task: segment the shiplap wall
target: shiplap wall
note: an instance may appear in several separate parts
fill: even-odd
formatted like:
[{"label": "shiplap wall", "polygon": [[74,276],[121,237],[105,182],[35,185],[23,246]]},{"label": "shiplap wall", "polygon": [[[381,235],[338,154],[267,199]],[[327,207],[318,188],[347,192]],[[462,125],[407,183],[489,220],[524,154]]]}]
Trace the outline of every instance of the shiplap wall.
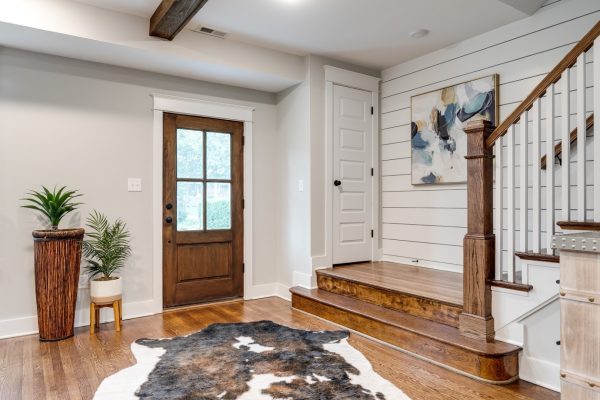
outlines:
[{"label": "shiplap wall", "polygon": [[410,139],[410,100],[412,96],[495,73],[499,74],[500,121],[506,117],[600,18],[600,2],[596,0],[549,0],[536,14],[531,17],[478,36],[455,45],[396,66],[383,71],[381,110],[382,210],[383,248],[384,260],[462,272],[462,240],[466,232],[467,198],[465,185],[411,186]]}]

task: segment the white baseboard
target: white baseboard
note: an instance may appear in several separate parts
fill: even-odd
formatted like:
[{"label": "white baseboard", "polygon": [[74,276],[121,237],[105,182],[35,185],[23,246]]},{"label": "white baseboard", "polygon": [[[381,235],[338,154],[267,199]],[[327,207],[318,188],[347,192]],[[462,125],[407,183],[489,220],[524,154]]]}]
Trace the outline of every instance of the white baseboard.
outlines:
[{"label": "white baseboard", "polygon": [[[0,320],[0,339],[29,335],[38,333],[37,319],[37,315],[31,315],[12,319]],[[132,319],[157,314],[162,312],[162,307],[157,308],[157,302],[153,298],[148,300],[136,301],[123,304],[123,320]],[[289,291],[289,287],[280,283],[270,283],[268,284],[256,285],[252,287],[251,293],[244,297],[246,300],[263,298],[268,297],[278,297],[291,302],[291,295]],[[75,318],[75,327],[89,326],[89,297],[87,288],[80,288],[76,307]],[[102,323],[114,321],[112,309],[102,309],[100,318]]]},{"label": "white baseboard", "polygon": [[289,287],[283,284],[279,283],[269,283],[267,284],[253,285],[251,292],[246,297],[245,295],[245,300],[251,300],[269,297],[279,297],[285,300],[290,301],[291,299],[291,295],[289,291]]},{"label": "white baseboard", "polygon": [[432,261],[420,260],[417,262],[410,258],[397,256],[383,255],[382,261],[392,262],[415,266],[420,267],[433,269],[446,271],[459,273],[463,273],[463,267],[459,265],[450,264]]},{"label": "white baseboard", "polygon": [[312,265],[313,269],[322,268],[328,268],[332,266],[332,263],[331,258],[325,255],[321,255],[319,256],[313,256],[312,259]]},{"label": "white baseboard", "polygon": [[[37,315],[34,315],[12,319],[4,320],[0,321],[0,339],[8,338],[27,335],[38,334]],[[123,319],[131,319],[156,314],[153,300],[145,300],[143,301],[131,302],[123,304]],[[89,326],[89,302],[84,302],[78,299],[75,315],[75,327]],[[104,308],[101,312],[101,322],[109,322],[114,320],[112,310]]]},{"label": "white baseboard", "polygon": [[290,288],[284,284],[276,283],[275,286],[275,295],[287,301],[291,301],[291,294],[289,290]]},{"label": "white baseboard", "polygon": [[292,279],[293,285],[294,286],[299,286],[303,287],[307,289],[311,289],[316,288],[316,280],[312,278],[314,274],[309,274],[297,271],[295,271],[294,270]]},{"label": "white baseboard", "polygon": [[521,351],[519,362],[519,375],[521,379],[557,392],[560,392],[560,365],[546,361],[530,357],[529,357]]}]

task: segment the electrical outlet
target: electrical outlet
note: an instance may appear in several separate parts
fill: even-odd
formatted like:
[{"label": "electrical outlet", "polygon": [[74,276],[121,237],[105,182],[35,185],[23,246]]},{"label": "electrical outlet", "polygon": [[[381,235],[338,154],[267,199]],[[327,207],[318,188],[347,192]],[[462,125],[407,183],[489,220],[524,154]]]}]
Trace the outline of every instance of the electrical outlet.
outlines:
[{"label": "electrical outlet", "polygon": [[142,180],[139,178],[129,178],[128,181],[128,191],[131,192],[141,192],[142,190]]}]

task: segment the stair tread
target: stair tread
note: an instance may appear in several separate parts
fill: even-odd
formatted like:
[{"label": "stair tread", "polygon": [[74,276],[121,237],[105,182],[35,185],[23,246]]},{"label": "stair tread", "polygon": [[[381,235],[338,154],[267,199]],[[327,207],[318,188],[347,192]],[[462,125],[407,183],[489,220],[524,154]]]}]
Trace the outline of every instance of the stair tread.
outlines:
[{"label": "stair tread", "polygon": [[348,312],[359,314],[365,317],[393,326],[454,346],[465,349],[473,353],[489,355],[504,355],[519,351],[519,347],[503,342],[485,343],[461,335],[458,329],[453,327],[421,318],[399,311],[393,310],[345,296],[332,293],[319,289],[307,289],[300,287],[292,287],[289,292]]},{"label": "stair tread", "polygon": [[547,254],[546,249],[542,249],[539,253],[531,251],[523,252],[514,252],[515,256],[525,260],[532,260],[557,263],[560,262],[560,257],[557,250],[554,250],[554,254]]},{"label": "stair tread", "polygon": [[462,294],[462,274],[445,271],[434,270],[402,264],[395,264],[391,267],[389,263],[377,262],[357,264],[350,266],[343,266],[316,270],[317,274],[326,275],[336,279],[344,280],[394,292],[436,301],[459,307],[463,307]]},{"label": "stair tread", "polygon": [[596,231],[600,231],[600,222],[590,221],[560,221],[556,223],[564,230],[583,230]]}]

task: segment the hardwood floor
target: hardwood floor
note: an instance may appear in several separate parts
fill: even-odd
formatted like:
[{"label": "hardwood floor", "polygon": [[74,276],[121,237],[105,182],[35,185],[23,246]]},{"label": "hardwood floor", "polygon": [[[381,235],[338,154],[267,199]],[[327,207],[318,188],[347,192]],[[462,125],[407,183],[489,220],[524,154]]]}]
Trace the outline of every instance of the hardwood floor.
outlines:
[{"label": "hardwood floor", "polygon": [[[306,329],[340,329],[334,325],[299,311],[292,310],[290,303],[278,298],[267,298],[245,302],[240,301],[176,310],[153,316],[124,321],[122,331],[116,333],[112,324],[103,324],[95,336],[90,336],[88,328],[78,328],[74,337],[61,342],[49,343],[39,343],[37,336],[28,336],[0,341],[0,400],[24,399],[91,399],[96,388],[105,377],[136,363],[130,351],[130,343],[141,337],[159,338],[190,334],[214,322],[233,322],[269,319],[280,324]],[[412,357],[389,347],[353,333],[349,342],[369,359],[378,373],[395,384],[414,400],[470,400],[491,399],[548,400],[559,399],[559,394],[522,381],[504,386],[498,386],[481,383]]]},{"label": "hardwood floor", "polygon": [[463,306],[463,274],[418,267],[404,264],[385,262],[367,262],[365,263],[349,264],[319,271],[328,275],[342,278],[376,286],[383,288],[433,299],[448,303]]}]

